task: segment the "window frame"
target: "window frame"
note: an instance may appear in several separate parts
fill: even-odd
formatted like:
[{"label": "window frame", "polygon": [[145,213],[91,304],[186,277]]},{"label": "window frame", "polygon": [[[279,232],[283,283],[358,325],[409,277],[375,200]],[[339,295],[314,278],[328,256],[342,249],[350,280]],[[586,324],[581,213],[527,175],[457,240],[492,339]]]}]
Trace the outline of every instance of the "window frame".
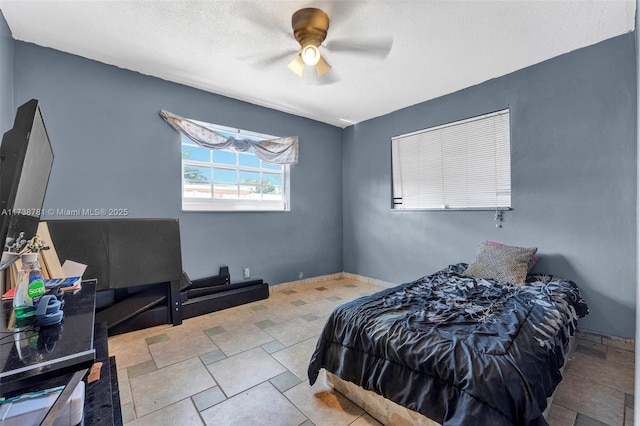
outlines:
[{"label": "window frame", "polygon": [[[280,166],[280,171],[262,167],[265,162],[253,154],[259,162],[258,167],[240,165],[239,156],[252,154],[244,154],[231,149],[219,150],[223,152],[233,152],[236,156],[236,164],[215,163],[213,155],[214,150],[209,148],[209,161],[185,159],[183,155],[184,145],[205,149],[181,134],[180,152],[181,156],[181,203],[183,212],[271,212],[290,211],[290,164],[273,164],[273,166]],[[282,181],[282,200],[230,199],[213,198],[214,185],[213,168],[233,170],[237,173],[246,172],[251,172],[280,174]],[[208,167],[211,171],[211,198],[191,197],[185,197],[185,165],[197,167]],[[262,140],[278,138],[276,136],[268,135],[229,127],[210,123],[193,120],[195,122],[216,131],[233,134],[237,138],[249,138]]]},{"label": "window frame", "polygon": [[[401,212],[406,211],[491,211],[498,210],[503,211],[512,210],[511,142],[511,127],[510,108],[508,107],[500,110],[447,123],[392,137],[391,142],[391,211]],[[445,179],[446,171],[445,164],[454,160],[460,161],[460,158],[454,158],[451,152],[444,156],[442,147],[436,157],[440,157],[436,163],[439,167],[435,172],[443,175],[440,183],[443,187],[440,192],[442,203],[436,206],[433,202],[427,206],[414,206],[402,208],[402,197],[397,197],[399,188],[401,193],[404,188],[396,182],[396,176],[401,174],[401,171],[396,171],[402,158],[396,158],[397,145],[404,138],[409,138],[432,132],[440,132],[444,129],[462,126],[484,119],[495,118],[495,122],[502,116],[506,116],[506,126],[500,130],[507,134],[495,131],[494,138],[506,137],[506,148],[504,145],[500,154],[495,149],[493,157],[496,163],[496,169],[502,167],[502,172],[495,172],[496,202],[491,205],[480,205],[452,206],[445,203],[447,196]],[[505,204],[497,201],[501,191],[497,189],[503,184],[496,181],[501,177],[508,177],[508,196],[501,195],[509,201]],[[467,150],[468,145],[473,139],[473,135],[465,134],[464,143],[464,149]],[[471,194],[466,185],[463,191],[456,193],[457,197],[461,194]],[[506,155],[508,163],[501,166],[497,165],[499,160],[504,160]],[[465,163],[462,173],[466,173],[470,166]],[[429,149],[433,149],[434,145],[426,145]],[[456,145],[457,149],[461,147]],[[509,172],[504,174],[505,170]]]}]

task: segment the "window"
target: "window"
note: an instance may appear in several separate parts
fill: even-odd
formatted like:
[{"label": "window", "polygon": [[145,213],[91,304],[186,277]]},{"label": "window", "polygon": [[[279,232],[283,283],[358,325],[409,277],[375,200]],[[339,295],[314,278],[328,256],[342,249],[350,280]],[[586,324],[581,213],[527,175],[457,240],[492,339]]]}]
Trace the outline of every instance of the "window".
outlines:
[{"label": "window", "polygon": [[511,207],[510,149],[510,136],[509,109],[499,111],[395,137],[391,139],[392,150],[393,209],[401,210],[414,209],[491,209]]},{"label": "window", "polygon": [[[258,158],[251,149],[240,153],[233,149],[213,150],[198,146],[186,137],[182,135],[182,210],[187,211],[224,211],[289,210],[289,166],[267,163]],[[198,124],[208,127],[225,136],[240,139],[262,140],[276,138],[273,136],[260,134],[199,122]]]}]

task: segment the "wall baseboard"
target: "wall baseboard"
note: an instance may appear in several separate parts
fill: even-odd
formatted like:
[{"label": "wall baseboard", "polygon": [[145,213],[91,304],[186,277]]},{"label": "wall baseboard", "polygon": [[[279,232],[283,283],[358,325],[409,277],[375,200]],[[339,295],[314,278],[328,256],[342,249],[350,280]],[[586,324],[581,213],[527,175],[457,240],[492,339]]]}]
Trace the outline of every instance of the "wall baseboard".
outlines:
[{"label": "wall baseboard", "polygon": [[584,329],[578,329],[577,333],[577,337],[596,343],[602,344],[624,350],[635,351],[635,339],[631,338],[626,338],[608,335],[598,332],[590,330]]},{"label": "wall baseboard", "polygon": [[388,288],[398,285],[395,283],[391,283],[350,273],[342,272],[337,273],[325,275],[299,280],[289,282],[285,282],[269,286],[270,295],[271,294],[284,291],[299,287],[309,286],[328,281],[337,280],[349,280],[376,285],[382,287]]},{"label": "wall baseboard", "polygon": [[269,290],[270,294],[272,294],[288,290],[295,288],[312,285],[327,281],[335,280],[339,280],[343,279],[343,272],[337,273],[320,276],[299,280],[289,282],[285,282],[269,286]]}]

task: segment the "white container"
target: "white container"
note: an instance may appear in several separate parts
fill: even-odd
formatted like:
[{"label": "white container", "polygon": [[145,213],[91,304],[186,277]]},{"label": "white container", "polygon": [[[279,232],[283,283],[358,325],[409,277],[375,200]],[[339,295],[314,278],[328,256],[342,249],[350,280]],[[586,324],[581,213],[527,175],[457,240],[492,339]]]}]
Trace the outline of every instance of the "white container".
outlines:
[{"label": "white container", "polygon": [[[22,426],[39,425],[51,406],[53,405],[60,393],[53,394],[7,403],[0,405],[0,426]],[[81,380],[53,423],[54,426],[76,426],[82,422],[83,414],[85,390],[85,384]]]}]

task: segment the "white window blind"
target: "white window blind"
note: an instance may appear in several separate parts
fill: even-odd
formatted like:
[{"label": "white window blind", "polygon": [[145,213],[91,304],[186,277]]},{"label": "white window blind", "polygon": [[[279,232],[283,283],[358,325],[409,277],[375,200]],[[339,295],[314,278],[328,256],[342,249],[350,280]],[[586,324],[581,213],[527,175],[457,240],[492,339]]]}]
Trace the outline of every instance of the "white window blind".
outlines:
[{"label": "white window blind", "polygon": [[510,154],[510,130],[509,109],[499,111],[399,136],[392,138],[393,209],[480,209],[509,208],[511,203]]}]

